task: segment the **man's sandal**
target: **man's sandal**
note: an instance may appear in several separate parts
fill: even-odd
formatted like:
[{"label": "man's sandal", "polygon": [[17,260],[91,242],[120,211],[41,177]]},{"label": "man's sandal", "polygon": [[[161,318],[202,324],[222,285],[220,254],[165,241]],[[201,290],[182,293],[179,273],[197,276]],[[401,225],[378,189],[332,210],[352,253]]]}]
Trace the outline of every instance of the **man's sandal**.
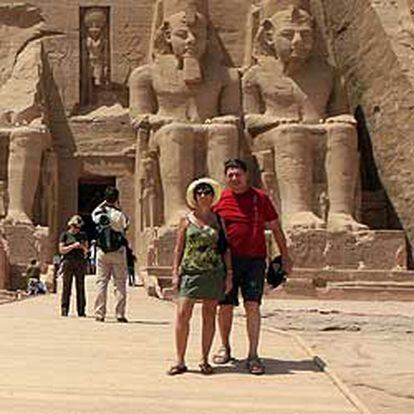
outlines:
[{"label": "man's sandal", "polygon": [[214,373],[214,370],[212,366],[207,362],[204,362],[199,364],[200,372],[204,375],[210,375]]},{"label": "man's sandal", "polygon": [[167,375],[173,376],[185,373],[188,370],[186,366],[184,365],[172,365],[167,372]]},{"label": "man's sandal", "polygon": [[231,361],[231,353],[230,349],[223,346],[221,346],[213,356],[213,362],[218,365],[226,364]]},{"label": "man's sandal", "polygon": [[265,372],[265,367],[262,362],[258,357],[254,357],[256,358],[251,358],[247,359],[247,363],[246,363],[249,373],[255,375],[263,375]]}]

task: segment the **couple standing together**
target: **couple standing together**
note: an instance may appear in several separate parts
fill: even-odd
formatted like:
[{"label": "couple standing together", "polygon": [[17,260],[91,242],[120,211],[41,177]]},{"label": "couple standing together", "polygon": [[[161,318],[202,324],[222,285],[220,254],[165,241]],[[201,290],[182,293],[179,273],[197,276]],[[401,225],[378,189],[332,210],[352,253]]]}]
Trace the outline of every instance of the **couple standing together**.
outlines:
[{"label": "couple standing together", "polygon": [[209,355],[215,331],[216,311],[218,305],[218,322],[221,341],[221,346],[212,359],[217,364],[225,364],[231,360],[230,336],[233,318],[233,307],[238,305],[238,292],[241,291],[246,312],[247,328],[249,347],[247,359],[247,369],[252,374],[259,375],[265,373],[265,368],[258,355],[258,347],[260,331],[260,307],[264,286],[267,253],[265,235],[266,224],[271,231],[281,253],[284,270],[289,273],[291,269],[291,264],[284,235],[279,222],[278,215],[270,199],[264,191],[248,186],[247,164],[240,159],[231,159],[226,162],[224,168],[227,188],[221,193],[219,184],[208,178],[202,178],[191,183],[187,190],[187,202],[192,211],[183,218],[180,223],[174,252],[173,269],[173,287],[179,294],[177,309],[175,333],[177,360],[167,373],[171,375],[181,374],[187,371],[185,359],[190,323],[194,305],[198,301],[202,301],[202,358],[199,367],[202,374],[213,374],[213,368],[209,362]]}]

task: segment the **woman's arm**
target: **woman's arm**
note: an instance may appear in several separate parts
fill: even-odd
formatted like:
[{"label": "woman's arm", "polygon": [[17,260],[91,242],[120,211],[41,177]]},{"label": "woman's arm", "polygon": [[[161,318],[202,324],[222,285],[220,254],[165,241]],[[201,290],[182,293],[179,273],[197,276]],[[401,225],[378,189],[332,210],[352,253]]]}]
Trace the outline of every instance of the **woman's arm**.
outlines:
[{"label": "woman's arm", "polygon": [[80,248],[81,246],[82,245],[78,242],[76,242],[66,246],[63,242],[59,243],[59,253],[61,254],[65,254],[69,252],[74,249]]},{"label": "woman's arm", "polygon": [[179,285],[179,270],[184,250],[185,242],[185,235],[188,223],[187,219],[183,216],[179,224],[177,236],[174,251],[173,259],[172,278],[173,289],[178,291]]}]

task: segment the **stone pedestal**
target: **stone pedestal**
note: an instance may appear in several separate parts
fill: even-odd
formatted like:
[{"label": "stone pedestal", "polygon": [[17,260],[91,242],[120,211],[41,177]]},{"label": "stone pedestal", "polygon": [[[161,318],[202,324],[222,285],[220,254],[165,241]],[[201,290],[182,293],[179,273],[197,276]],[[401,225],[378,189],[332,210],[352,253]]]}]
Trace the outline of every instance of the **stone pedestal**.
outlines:
[{"label": "stone pedestal", "polygon": [[8,289],[9,285],[9,280],[8,261],[8,257],[4,240],[0,237],[0,290],[3,290]]},{"label": "stone pedestal", "polygon": [[[314,297],[326,299],[403,300],[414,297],[414,289],[405,285],[411,283],[414,279],[414,272],[407,270],[407,247],[404,232],[400,231],[370,231],[354,233],[334,233],[322,230],[287,234],[291,253],[294,263],[294,271],[290,274],[287,282],[281,289],[269,290],[268,295],[272,297]],[[385,295],[378,294],[382,288]],[[276,250],[271,244],[271,251]]]},{"label": "stone pedestal", "polygon": [[400,231],[372,231],[337,233],[324,230],[309,230],[300,232],[291,232],[287,233],[289,249],[295,268],[306,269],[339,269],[343,270],[352,269],[366,270],[373,269],[389,270],[398,268],[407,269],[407,250],[404,232]]},{"label": "stone pedestal", "polygon": [[[407,253],[405,237],[403,231],[368,231],[356,233],[335,233],[324,230],[312,230],[300,232],[287,233],[289,249],[294,263],[294,270],[283,287],[275,290],[267,290],[268,296],[285,297],[309,297],[338,298],[347,299],[347,292],[350,291],[350,298],[354,297],[350,288],[346,291],[341,283],[352,283],[358,286],[360,297],[362,288],[373,283],[380,283],[382,287],[388,284],[404,283],[412,280],[413,272],[407,271]],[[146,230],[142,235],[140,249],[141,275],[148,294],[167,300],[171,295],[171,281],[173,252],[176,235],[176,228]],[[273,257],[277,252],[274,243],[269,243],[269,251]],[[369,289],[364,299],[369,299]]]},{"label": "stone pedestal", "polygon": [[38,252],[34,226],[27,224],[16,224],[18,225],[4,224],[4,231],[5,237],[8,243],[9,249],[10,277],[10,289],[15,290],[20,289],[25,290],[27,286],[27,282],[24,275],[26,269],[31,259],[38,258],[39,253]]},{"label": "stone pedestal", "polygon": [[138,261],[140,264],[139,274],[146,290],[149,295],[165,299],[169,294],[169,289],[171,286],[173,253],[176,236],[176,228],[160,228],[146,229],[142,234],[140,238],[141,241],[137,249],[139,257]]}]

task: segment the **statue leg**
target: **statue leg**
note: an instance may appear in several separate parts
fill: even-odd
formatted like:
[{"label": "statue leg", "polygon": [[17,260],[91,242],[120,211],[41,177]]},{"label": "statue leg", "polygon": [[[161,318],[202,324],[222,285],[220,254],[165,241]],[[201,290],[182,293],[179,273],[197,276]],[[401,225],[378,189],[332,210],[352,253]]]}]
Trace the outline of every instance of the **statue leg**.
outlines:
[{"label": "statue leg", "polygon": [[275,150],[275,169],[278,183],[281,202],[283,225],[287,228],[323,228],[325,224],[312,210],[313,182],[313,166],[314,162],[313,151],[313,142],[310,130],[306,126],[296,125],[281,126],[271,131],[272,136],[271,140]]},{"label": "statue leg", "polygon": [[237,157],[239,149],[238,140],[239,142],[238,130],[235,125],[224,125],[214,124],[208,126],[207,149],[207,167],[208,175],[212,178],[223,184],[224,182],[224,164],[227,159]]},{"label": "statue leg", "polygon": [[193,129],[190,125],[174,123],[166,126],[157,131],[153,138],[155,144],[159,149],[159,162],[164,204],[164,219],[166,225],[177,225],[184,212],[189,210],[186,201],[186,189],[189,184],[194,178],[194,154],[196,142],[196,135]]},{"label": "statue leg", "polygon": [[6,221],[16,223],[31,223],[31,219],[33,204],[40,174],[40,170],[42,154],[48,143],[50,138],[48,133],[28,128],[19,128],[12,132],[10,138],[10,147],[8,168],[9,207]]},{"label": "statue leg", "polygon": [[357,132],[353,125],[342,123],[328,124],[327,129],[328,134],[327,145],[326,168],[328,187],[329,200],[328,229],[335,231],[343,231],[348,230],[355,231],[367,229],[368,227],[356,221],[353,216],[354,215],[356,198],[356,186],[358,177],[359,165],[359,159],[357,145]]}]

